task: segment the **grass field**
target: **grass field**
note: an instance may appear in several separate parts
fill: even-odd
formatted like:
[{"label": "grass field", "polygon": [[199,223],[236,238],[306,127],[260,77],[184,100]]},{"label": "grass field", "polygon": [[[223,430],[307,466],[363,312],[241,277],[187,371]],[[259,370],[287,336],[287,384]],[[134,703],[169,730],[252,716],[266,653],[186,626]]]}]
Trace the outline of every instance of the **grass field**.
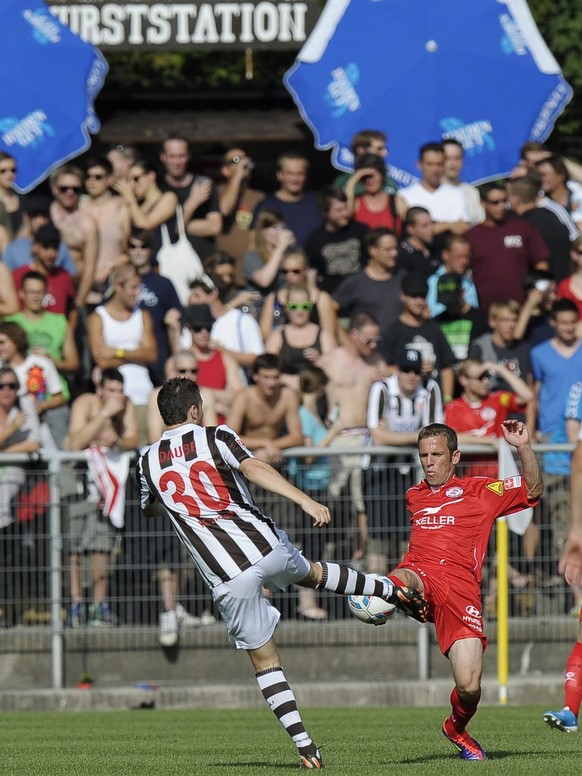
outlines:
[{"label": "grass field", "polygon": [[[267,708],[261,710],[229,711],[203,710],[181,711],[147,710],[118,712],[48,713],[24,712],[0,715],[0,772],[5,776],[189,776],[284,774],[299,770],[294,746]],[[391,774],[452,775],[478,769],[490,774],[507,774],[511,776],[572,776],[582,769],[582,734],[563,734],[549,729],[542,723],[542,707],[483,707],[469,729],[484,745],[489,759],[482,763],[464,763],[439,731],[446,709],[391,708],[385,709],[306,709],[303,715],[311,735],[322,748],[327,773],[339,776],[387,776]]]}]

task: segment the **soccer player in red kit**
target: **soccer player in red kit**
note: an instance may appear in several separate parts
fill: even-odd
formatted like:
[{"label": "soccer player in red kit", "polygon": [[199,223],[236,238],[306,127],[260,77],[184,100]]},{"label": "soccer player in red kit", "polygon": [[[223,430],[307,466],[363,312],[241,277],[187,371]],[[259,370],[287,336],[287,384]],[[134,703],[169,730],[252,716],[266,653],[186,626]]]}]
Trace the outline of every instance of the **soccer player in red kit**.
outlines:
[{"label": "soccer player in red kit", "polygon": [[443,733],[457,749],[463,760],[482,760],[486,758],[483,748],[465,729],[475,713],[480,699],[483,656],[487,643],[483,628],[480,582],[490,532],[496,518],[535,505],[544,491],[541,473],[525,423],[512,419],[504,421],[501,428],[505,440],[517,450],[524,474],[501,480],[485,477],[457,478],[454,468],[461,458],[456,432],[447,425],[433,423],[420,430],[418,438],[418,451],[425,478],[419,485],[409,489],[406,499],[411,525],[409,548],[401,562],[388,577],[395,585],[407,585],[417,589],[428,603],[428,620],[433,622],[441,651],[449,659],[455,684],[451,697],[452,712],[442,725]]},{"label": "soccer player in red kit", "polygon": [[[582,429],[581,429],[577,446],[572,457],[570,486],[571,504],[571,525],[558,570],[563,574],[568,585],[582,585]],[[544,721],[551,727],[564,732],[576,732],[578,728],[578,717],[582,701],[582,608],[580,614],[580,626],[577,640],[566,664],[565,695],[565,705],[561,711],[549,711],[544,714]]]}]

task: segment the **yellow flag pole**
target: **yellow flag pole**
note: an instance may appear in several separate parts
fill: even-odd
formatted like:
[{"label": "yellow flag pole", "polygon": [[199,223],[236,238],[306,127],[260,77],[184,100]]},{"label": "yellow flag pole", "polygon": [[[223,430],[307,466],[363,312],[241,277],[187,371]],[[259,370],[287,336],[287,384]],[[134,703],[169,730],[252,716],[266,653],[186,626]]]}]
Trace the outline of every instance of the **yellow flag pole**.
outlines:
[{"label": "yellow flag pole", "polygon": [[497,659],[498,681],[498,697],[500,705],[507,704],[508,698],[509,652],[508,605],[509,594],[508,571],[509,564],[508,551],[508,526],[506,517],[502,517],[497,520],[496,528],[497,532],[497,567],[496,571],[497,577]]}]

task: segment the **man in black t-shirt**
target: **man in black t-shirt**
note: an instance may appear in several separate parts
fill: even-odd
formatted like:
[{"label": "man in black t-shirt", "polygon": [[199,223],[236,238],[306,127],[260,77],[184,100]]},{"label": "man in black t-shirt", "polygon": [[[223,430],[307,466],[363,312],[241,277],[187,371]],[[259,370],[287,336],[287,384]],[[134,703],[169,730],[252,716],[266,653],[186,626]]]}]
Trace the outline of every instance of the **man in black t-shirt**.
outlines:
[{"label": "man in black t-shirt", "polygon": [[422,274],[413,273],[405,276],[402,281],[401,299],[403,310],[398,319],[389,329],[383,332],[383,339],[379,345],[379,351],[389,365],[396,365],[399,353],[406,348],[412,348],[422,351],[422,374],[425,379],[431,377],[439,380],[445,403],[452,398],[454,386],[454,373],[452,368],[457,360],[446,338],[437,323],[425,317],[426,305],[426,297],[428,289],[427,281]]},{"label": "man in black t-shirt", "polygon": [[311,267],[316,273],[318,286],[332,295],[344,278],[361,270],[365,264],[366,254],[364,247],[364,238],[368,231],[366,226],[354,221],[348,207],[346,194],[341,190],[328,186],[319,194],[319,203],[325,222],[310,234],[304,247]]}]

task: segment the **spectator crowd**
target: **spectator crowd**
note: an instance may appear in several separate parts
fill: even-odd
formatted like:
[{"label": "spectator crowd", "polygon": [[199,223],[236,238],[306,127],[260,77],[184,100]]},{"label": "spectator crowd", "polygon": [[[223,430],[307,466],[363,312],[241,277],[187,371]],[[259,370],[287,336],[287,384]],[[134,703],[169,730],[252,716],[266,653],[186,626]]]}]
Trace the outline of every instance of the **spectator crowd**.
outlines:
[{"label": "spectator crowd", "polygon": [[[418,150],[419,181],[400,190],[389,175],[387,136],[371,129],[353,137],[354,169],[316,193],[309,186],[309,162],[300,152],[286,151],[276,160],[276,190],[266,193],[253,187],[253,161],[241,147],[225,151],[218,181],[195,173],[186,138],[167,137],[154,161],[122,146],[57,168],[50,176],[50,197],[15,193],[16,161],[0,152],[0,452],[90,451],[87,466],[69,471],[62,508],[69,561],[68,626],[115,625],[121,621],[108,599],[109,565],[124,523],[123,504],[103,486],[99,471],[111,472],[131,491],[132,479],[127,477],[128,454],[156,441],[164,429],[154,399],[166,375],[195,379],[203,391],[205,424],[228,423],[257,457],[287,472],[297,485],[331,507],[337,527],[330,536],[313,536],[299,514],[273,514],[308,556],[345,558],[367,572],[384,573],[398,561],[406,545],[407,523],[403,495],[419,475],[410,448],[422,426],[434,421],[451,424],[463,445],[475,445],[483,452],[469,461],[470,472],[495,473],[502,443],[501,423],[510,416],[525,420],[533,440],[553,444],[575,443],[579,436],[582,413],[582,168],[539,143],[527,142],[509,178],[474,187],[462,180],[463,149],[459,141],[428,142]],[[543,453],[545,492],[542,506],[512,533],[514,562],[509,571],[519,615],[535,612],[532,589],[557,585],[553,569],[568,530],[570,452]],[[159,583],[161,644],[172,647],[179,628],[215,621],[206,609],[191,615],[180,601],[180,552],[176,542],[158,541],[153,530],[151,560]],[[9,464],[0,470],[0,537],[4,558],[21,556],[22,513],[45,494],[36,475],[32,496],[25,465]],[[327,601],[306,588],[297,599],[298,614],[311,621],[331,617]],[[0,594],[0,624],[15,624],[17,615],[8,611],[13,583],[6,579]],[[568,608],[581,609],[582,589],[567,590]],[[490,570],[486,600],[494,612],[495,574]],[[83,560],[88,558],[90,582],[86,597],[81,582]],[[314,447],[313,454],[288,458],[284,450]],[[262,506],[275,513],[278,503]]]}]

